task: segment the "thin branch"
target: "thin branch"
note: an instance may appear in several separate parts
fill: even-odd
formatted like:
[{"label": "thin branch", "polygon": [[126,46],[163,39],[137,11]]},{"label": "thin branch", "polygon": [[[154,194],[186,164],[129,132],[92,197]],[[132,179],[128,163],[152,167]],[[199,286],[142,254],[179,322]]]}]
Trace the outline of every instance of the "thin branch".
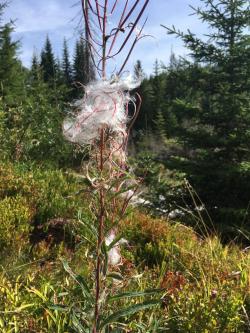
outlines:
[{"label": "thin branch", "polygon": [[110,55],[110,53],[111,53],[116,41],[117,37],[123,26],[122,23],[121,25],[124,15],[125,15],[128,3],[128,0],[126,0],[124,8],[119,22],[118,27],[116,30],[116,32],[113,39],[109,50],[108,55]]},{"label": "thin branch", "polygon": [[112,15],[116,7],[119,0],[116,0],[111,11],[111,13]]},{"label": "thin branch", "polygon": [[[111,57],[113,57],[119,54],[123,49],[129,40],[138,23],[146,8],[149,2],[149,0],[146,0],[143,7],[142,8],[134,23],[132,24],[132,28],[131,28],[129,33],[122,44],[118,51]],[[122,25],[123,27],[123,24]]]},{"label": "thin branch", "polygon": [[118,73],[118,75],[120,75],[125,67],[128,61],[135,46],[139,40],[141,36],[142,31],[147,21],[147,19],[146,19],[143,25],[135,39],[129,51],[125,60]]},{"label": "thin branch", "polygon": [[140,0],[136,0],[136,1],[127,15],[123,21],[122,20],[121,26],[123,26],[132,14],[137,6],[139,4]]}]

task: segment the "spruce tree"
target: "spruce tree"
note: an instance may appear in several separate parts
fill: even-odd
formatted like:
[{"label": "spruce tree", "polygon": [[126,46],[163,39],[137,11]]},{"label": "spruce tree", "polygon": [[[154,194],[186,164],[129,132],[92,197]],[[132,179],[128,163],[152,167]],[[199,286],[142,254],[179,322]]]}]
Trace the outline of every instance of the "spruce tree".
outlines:
[{"label": "spruce tree", "polygon": [[[0,28],[0,94],[5,100],[7,102],[13,103],[17,101],[17,97],[21,97],[22,95],[23,88],[24,72],[20,61],[17,56],[19,45],[19,41],[13,41],[11,35],[14,29],[11,23],[7,23]],[[2,9],[4,8],[2,5]]]},{"label": "spruce tree", "polygon": [[[0,5],[0,22],[1,24],[3,12],[7,5],[7,2],[4,1],[3,3],[1,0]],[[2,28],[0,24],[0,30]]]},{"label": "spruce tree", "polygon": [[154,131],[157,135],[163,139],[164,139],[166,132],[165,128],[164,127],[164,116],[165,102],[164,98],[165,86],[165,75],[162,71],[162,69],[160,65],[159,64],[158,60],[156,60],[154,66],[154,75],[152,79],[153,83],[153,90],[154,92],[153,97],[154,113],[152,110],[151,115],[151,120],[153,125]]},{"label": "spruce tree", "polygon": [[30,72],[32,81],[39,81],[37,80],[41,79],[41,66],[40,66],[38,57],[36,53],[34,53],[32,57],[31,64],[31,68]]},{"label": "spruce tree", "polygon": [[[138,94],[142,97],[143,101],[142,105],[134,125],[133,128],[133,133],[136,140],[141,138],[142,135],[147,134],[152,131],[152,116],[151,118],[153,107],[153,91],[151,81],[146,78],[141,61],[137,59],[134,69],[134,78],[137,79],[142,80],[141,85],[136,90]],[[140,135],[135,135],[138,134]]]},{"label": "spruce tree", "polygon": [[89,48],[87,44],[87,42],[84,43],[85,53],[85,60],[86,58],[85,65],[85,78],[86,83],[88,83],[94,80],[95,80],[96,76],[93,60],[91,56]]},{"label": "spruce tree", "polygon": [[144,73],[142,68],[142,64],[140,60],[137,60],[135,65],[134,68],[134,76],[135,80],[141,80],[145,77],[145,73]]},{"label": "spruce tree", "polygon": [[203,142],[212,152],[216,149],[215,155],[216,160],[220,156],[229,160],[241,160],[245,154],[249,154],[244,146],[245,136],[241,139],[242,134],[245,130],[249,120],[246,111],[249,107],[249,69],[250,65],[249,48],[249,37],[243,32],[249,23],[249,6],[245,8],[246,4],[244,0],[230,0],[226,2],[217,0],[202,0],[206,6],[205,11],[200,8],[195,10],[198,16],[204,21],[208,23],[213,30],[209,35],[209,40],[205,41],[201,40],[191,33],[185,34],[170,28],[168,33],[173,33],[182,38],[186,46],[191,50],[191,54],[196,63],[207,66],[208,71],[202,75],[206,75],[206,85],[202,88],[205,90],[201,103],[202,111],[199,118],[200,125],[211,125],[213,129],[207,136],[207,143]]},{"label": "spruce tree", "polygon": [[76,41],[74,58],[73,63],[73,81],[74,85],[76,88],[74,93],[76,97],[81,96],[83,92],[82,86],[80,85],[85,85],[95,79],[95,71],[92,59],[90,55],[90,52],[82,35],[79,40]]},{"label": "spruce tree", "polygon": [[48,84],[53,85],[56,78],[56,61],[53,52],[51,43],[49,37],[47,36],[44,47],[41,53],[41,63],[40,63],[43,73],[43,77],[44,81],[50,83]]},{"label": "spruce tree", "polygon": [[[177,109],[185,109],[181,123],[182,129],[180,136],[185,146],[192,150],[192,158],[189,162],[189,178],[195,188],[204,200],[211,215],[216,222],[231,223],[240,223],[245,216],[250,194],[250,188],[249,184],[250,178],[248,163],[250,155],[250,100],[249,85],[250,55],[250,36],[246,34],[246,29],[249,25],[250,12],[249,3],[244,0],[200,0],[205,6],[201,8],[193,9],[196,14],[202,21],[208,24],[210,30],[206,38],[200,38],[189,31],[184,33],[173,28],[168,28],[168,33],[173,34],[182,39],[186,47],[190,50],[190,54],[194,61],[190,73],[193,77],[194,86],[188,100],[178,100]],[[197,95],[197,82],[199,83],[198,90]],[[185,119],[189,119],[188,126]]]},{"label": "spruce tree", "polygon": [[68,47],[66,39],[64,39],[63,46],[63,54],[62,63],[61,68],[62,66],[62,71],[63,79],[66,85],[71,88],[72,84],[72,68],[71,66],[69,54]]},{"label": "spruce tree", "polygon": [[73,70],[73,75],[75,83],[85,84],[86,82],[86,78],[85,67],[86,63],[85,54],[85,47],[83,38],[81,38],[76,42],[74,59]]}]

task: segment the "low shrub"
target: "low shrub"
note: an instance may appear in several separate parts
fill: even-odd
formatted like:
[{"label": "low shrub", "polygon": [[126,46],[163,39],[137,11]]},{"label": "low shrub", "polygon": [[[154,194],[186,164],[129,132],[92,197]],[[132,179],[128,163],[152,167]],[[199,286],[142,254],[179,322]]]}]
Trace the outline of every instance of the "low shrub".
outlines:
[{"label": "low shrub", "polygon": [[[67,257],[70,267],[76,274],[85,278],[91,289],[93,286],[88,278],[94,270],[93,240],[84,223],[90,224],[93,217],[88,207],[88,198],[79,192],[82,187],[74,176],[48,166],[46,170],[27,163],[18,165],[0,164],[0,230],[1,266],[4,273],[0,273],[0,331],[4,333],[15,331],[22,333],[34,332],[55,333],[76,332],[76,322],[78,318],[83,324],[86,318],[84,298],[79,283],[73,284],[73,279],[64,272],[59,256]],[[180,223],[161,218],[154,218],[132,208],[125,220],[120,225],[120,230],[127,241],[121,248],[124,265],[117,267],[117,273],[122,275],[123,279],[113,286],[112,293],[139,292],[135,298],[127,297],[111,302],[106,311],[111,314],[114,307],[118,309],[135,305],[156,298],[160,301],[158,307],[127,317],[123,317],[115,324],[109,327],[109,332],[134,333],[178,332],[183,333],[208,333],[212,332],[239,333],[248,332],[249,294],[250,287],[249,272],[250,255],[247,248],[243,252],[236,244],[222,245],[218,237],[201,237],[191,228]],[[151,290],[156,288],[159,292],[155,295],[142,296],[145,290]],[[30,252],[31,243],[35,245],[34,251]],[[29,254],[21,257],[20,252]]]},{"label": "low shrub", "polygon": [[[139,212],[135,212],[125,221],[122,227],[125,231],[125,237],[131,241],[131,245],[134,249],[133,252],[136,263],[138,264],[142,262],[147,266],[161,265],[163,261],[173,261],[173,257],[179,257],[181,248],[191,249],[194,243],[197,242],[197,236],[193,230],[179,223],[169,223],[166,219],[154,218]],[[176,264],[179,266],[177,261]]]},{"label": "low shrub", "polygon": [[192,333],[194,332],[199,333],[220,332],[231,333],[243,333],[245,328],[243,313],[242,309],[244,302],[244,297],[242,294],[235,290],[235,285],[229,282],[227,286],[223,286],[209,290],[210,285],[202,288],[197,286],[196,287],[187,285],[180,291],[174,295],[166,295],[164,300],[165,304],[164,314],[166,319],[165,325],[169,332]]},{"label": "low shrub", "polygon": [[145,188],[143,195],[147,201],[152,213],[155,215],[168,215],[171,211],[182,207],[186,208],[187,199],[189,195],[185,185],[185,173],[178,171],[172,166],[170,170],[159,158],[151,153],[140,153],[134,161],[133,161],[135,172],[138,176],[142,177]]},{"label": "low shrub", "polygon": [[12,252],[14,247],[19,250],[24,247],[28,243],[30,234],[32,230],[32,220],[34,213],[32,209],[29,205],[27,199],[19,195],[15,197],[7,197],[0,201],[0,251],[4,251],[7,248],[12,248]]},{"label": "low shrub", "polygon": [[[64,172],[48,165],[40,166],[30,163],[18,163],[14,165],[6,162],[0,164],[0,248],[13,253],[22,249],[22,253],[31,254],[38,243],[45,242],[47,251],[55,258],[57,250],[53,251],[52,247],[56,246],[63,242],[66,248],[74,246],[75,241],[73,232],[75,229],[72,224],[77,217],[79,209],[83,209],[87,204],[87,200],[83,193],[76,195],[83,186],[81,186],[75,176],[68,172]],[[16,259],[12,256],[8,256],[10,260]]]}]

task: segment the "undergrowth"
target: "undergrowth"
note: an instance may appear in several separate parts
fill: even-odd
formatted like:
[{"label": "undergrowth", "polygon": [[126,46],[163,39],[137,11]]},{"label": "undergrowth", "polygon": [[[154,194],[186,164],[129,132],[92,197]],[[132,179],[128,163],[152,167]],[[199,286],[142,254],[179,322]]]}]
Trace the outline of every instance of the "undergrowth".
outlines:
[{"label": "undergrowth", "polygon": [[[0,168],[0,245],[1,249],[0,268],[0,332],[37,332],[52,333],[83,332],[78,324],[84,325],[86,304],[80,284],[64,271],[62,261],[66,258],[76,276],[87,278],[93,272],[95,259],[92,255],[91,235],[84,226],[84,222],[91,223],[92,216],[88,208],[88,192],[79,192],[79,182],[71,172],[65,172],[51,168],[26,164],[14,165],[1,163]],[[112,310],[152,301],[150,290],[156,290],[160,301],[157,307],[146,309],[136,314],[129,314],[116,319],[115,323],[107,327],[103,332],[132,332],[151,333],[155,332],[208,333],[212,332],[239,333],[249,332],[250,327],[249,316],[250,311],[249,278],[250,256],[249,252],[232,243],[223,246],[218,236],[202,237],[191,228],[177,221],[169,221],[163,218],[156,218],[132,208],[119,228],[127,242],[122,245],[122,264],[117,269],[117,276],[121,275],[124,277],[112,285],[111,295],[127,293],[125,298],[110,297],[105,312],[111,314]]]}]

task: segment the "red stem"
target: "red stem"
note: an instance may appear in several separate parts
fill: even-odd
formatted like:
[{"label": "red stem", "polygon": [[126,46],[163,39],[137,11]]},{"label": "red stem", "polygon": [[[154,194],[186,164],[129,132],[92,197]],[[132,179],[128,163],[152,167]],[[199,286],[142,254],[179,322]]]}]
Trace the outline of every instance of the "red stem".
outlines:
[{"label": "red stem", "polygon": [[147,20],[146,19],[143,25],[135,39],[125,59],[125,60],[118,73],[118,75],[120,75],[125,67],[129,59],[134,48],[136,44],[140,38],[141,34]]},{"label": "red stem", "polygon": [[136,1],[129,12],[125,18],[122,22],[122,26],[123,26],[132,14],[134,11],[137,5],[139,4],[140,0],[136,0]]},{"label": "red stem", "polygon": [[[136,26],[144,12],[149,2],[149,0],[146,0],[143,7],[142,8],[134,23],[133,24],[133,25],[124,41],[118,51],[113,55],[110,57],[113,57],[120,53],[123,49],[129,40],[132,34],[136,27]],[[123,26],[124,23],[120,24]]]},{"label": "red stem", "polygon": [[112,15],[116,7],[119,0],[116,0],[111,11],[111,13]]},{"label": "red stem", "polygon": [[99,4],[97,0],[95,0],[97,13],[98,20],[99,24],[100,30],[102,30],[101,23],[101,18],[100,13]]},{"label": "red stem", "polygon": [[[95,315],[94,322],[93,333],[97,333],[100,331],[98,330],[97,330],[100,313],[100,307],[99,300],[100,302],[101,280],[101,269],[102,263],[101,252],[101,248],[104,238],[104,230],[105,208],[105,198],[104,189],[105,188],[101,187],[99,193],[99,202],[100,206],[99,217],[98,234],[97,251],[96,276],[96,284],[95,307]],[[100,162],[99,166],[100,174],[102,175],[104,167],[104,154],[105,146],[104,148],[105,130],[103,129],[101,130],[100,139]]]},{"label": "red stem", "polygon": [[[97,253],[96,276],[96,286],[95,309],[95,319],[94,324],[93,333],[98,333],[97,328],[99,320],[100,312],[99,314],[100,307],[100,303],[99,305],[100,300],[101,280],[101,266],[102,262],[101,253],[101,247],[103,242],[104,236],[104,230],[105,208],[105,198],[104,189],[102,185],[100,188],[99,195],[100,213],[99,217],[98,234]],[[105,78],[106,76],[106,30],[107,14],[107,10],[108,0],[105,0],[105,4],[103,9],[104,15],[103,14],[102,37],[102,52],[103,50],[102,59],[102,77]],[[104,151],[105,129],[103,128],[100,135],[100,163],[99,167],[100,173],[101,177],[103,172],[104,166]],[[97,13],[99,10],[99,5],[96,0],[97,8]],[[100,22],[99,13],[98,18]]]},{"label": "red stem", "polygon": [[102,32],[103,30],[102,38],[103,42],[102,47],[103,54],[102,55],[102,77],[105,78],[106,76],[106,44],[107,46],[106,32],[107,14],[107,8],[108,0],[105,0],[104,10],[103,21]]},{"label": "red stem", "polygon": [[[91,55],[94,61],[94,54],[97,54],[97,62],[101,68],[97,67],[98,72],[101,74],[103,80],[106,79],[107,60],[111,58],[110,54],[116,43],[118,34],[120,33],[125,24],[133,14],[137,6],[141,0],[136,0],[131,8],[126,14],[129,0],[124,1],[125,4],[116,30],[114,34],[107,32],[107,25],[108,9],[109,0],[103,0],[101,3],[97,0],[82,0],[82,5],[85,24],[86,34],[85,38],[91,51]],[[108,200],[106,197],[106,190],[104,186],[101,182],[101,179],[104,175],[106,146],[105,141],[108,134],[103,127],[100,132],[99,155],[98,153],[96,159],[97,167],[99,172],[100,180],[99,196],[98,200],[99,210],[97,214],[98,224],[97,251],[95,285],[94,323],[93,326],[92,333],[101,333],[98,327],[100,319],[100,297],[103,287],[102,276],[103,260],[101,251],[103,243],[105,240],[105,223],[106,205],[108,204]],[[120,53],[128,42],[140,19],[149,1],[150,0],[142,0],[143,5],[135,19],[135,21],[128,25],[128,34],[125,36],[121,46],[116,54]],[[141,31],[136,37],[131,47],[119,73],[121,73],[127,62],[136,43],[140,37]],[[124,202],[121,208],[121,216],[123,215],[131,198],[129,196]],[[112,213],[112,221],[114,221],[116,212],[115,210],[117,199],[114,198],[111,204],[113,209]],[[114,0],[111,9],[111,13],[113,15],[119,0]],[[94,23],[97,31],[93,31],[89,13],[95,21]],[[123,142],[124,148],[127,144],[127,136]],[[111,44],[107,54],[107,46],[109,40]],[[99,42],[98,37],[98,32],[103,40]],[[118,180],[120,175],[113,174],[113,177],[117,177]],[[112,178],[112,170],[110,170],[110,175]],[[141,102],[139,97],[139,107]],[[137,112],[135,112],[135,117],[136,119]],[[99,49],[101,50],[99,55]]]},{"label": "red stem", "polygon": [[127,8],[128,0],[126,0],[126,2],[121,16],[118,26],[118,28],[117,28],[113,39],[109,50],[108,54],[109,56],[111,52],[116,41],[118,35],[121,30],[122,26],[121,23],[125,14]]}]

